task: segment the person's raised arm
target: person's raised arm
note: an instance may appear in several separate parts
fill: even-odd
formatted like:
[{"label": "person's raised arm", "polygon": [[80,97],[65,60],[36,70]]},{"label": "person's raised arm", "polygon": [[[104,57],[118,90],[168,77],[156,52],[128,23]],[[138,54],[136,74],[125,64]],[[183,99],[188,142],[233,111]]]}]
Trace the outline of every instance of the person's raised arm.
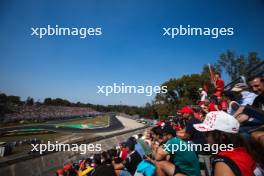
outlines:
[{"label": "person's raised arm", "polygon": [[228,165],[227,165],[223,162],[217,162],[215,165],[214,175],[212,176],[235,176],[235,175]]}]

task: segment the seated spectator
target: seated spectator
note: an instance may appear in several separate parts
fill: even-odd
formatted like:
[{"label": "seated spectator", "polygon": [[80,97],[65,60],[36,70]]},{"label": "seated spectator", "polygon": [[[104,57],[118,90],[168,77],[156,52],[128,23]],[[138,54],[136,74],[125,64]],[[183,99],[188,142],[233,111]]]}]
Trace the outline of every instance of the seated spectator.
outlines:
[{"label": "seated spectator", "polygon": [[79,169],[78,170],[78,176],[85,176],[90,173],[95,169],[90,165],[92,161],[89,157],[88,159],[81,161],[79,165],[80,165]]},{"label": "seated spectator", "polygon": [[[94,171],[91,174],[91,176],[98,176],[102,175],[107,176],[116,176],[115,171],[112,165],[112,159],[111,155],[114,153],[111,153],[115,151],[111,150],[108,150],[110,151],[103,151],[100,158],[101,158],[101,159],[100,163],[102,164],[97,164],[95,168],[94,167]],[[114,155],[116,156],[115,153]],[[99,160],[99,157],[98,158]]]},{"label": "seated spectator", "polygon": [[255,93],[250,92],[247,90],[248,88],[247,84],[243,83],[239,83],[235,85],[231,90],[231,91],[239,93],[241,95],[237,102],[242,106],[251,105],[252,105],[254,101],[257,96]]},{"label": "seated spectator", "polygon": [[258,93],[258,95],[255,99],[252,105],[254,107],[258,108],[263,111],[264,111],[264,78],[259,76],[252,78],[249,82],[252,89],[257,95]]},{"label": "seated spectator", "polygon": [[227,146],[231,144],[233,145],[233,150],[226,150],[220,151],[213,157],[212,168],[212,176],[222,176],[224,172],[226,176],[235,176],[239,175],[246,176],[253,176],[257,172],[256,163],[251,155],[247,146],[242,137],[238,134],[239,128],[239,122],[232,116],[222,111],[212,112],[208,113],[203,123],[194,125],[195,129],[201,132],[205,132],[209,144],[213,145],[214,144],[222,145],[224,144]]},{"label": "seated spectator", "polygon": [[224,93],[224,97],[226,98],[228,105],[227,113],[231,115],[232,115],[237,111],[240,106],[240,104],[238,103],[241,98],[241,94],[237,92],[231,91],[225,91]]},{"label": "seated spectator", "polygon": [[137,143],[141,145],[144,151],[145,155],[149,156],[152,152],[151,153],[151,149],[149,145],[142,139],[143,137],[143,135],[142,134],[138,134],[138,136]]},{"label": "seated spectator", "polygon": [[[202,132],[196,132],[198,131],[194,129],[193,125],[196,124],[201,123],[202,121],[202,119],[200,117],[198,118],[193,115],[192,115],[190,119],[189,120],[188,122],[187,120],[185,131],[185,135],[179,138],[181,138],[185,140],[191,141],[196,144],[201,144],[203,145],[207,143],[204,135]],[[199,154],[210,154],[202,151],[195,151]],[[195,110],[197,114],[198,109],[195,109]]]},{"label": "seated spectator", "polygon": [[165,126],[163,130],[163,138],[164,142],[166,142],[164,146],[160,146],[157,151],[155,156],[156,164],[156,175],[161,176],[165,175],[172,176],[179,175],[198,176],[200,175],[200,171],[199,162],[195,152],[186,150],[180,151],[182,150],[173,150],[175,146],[175,145],[186,144],[187,146],[187,143],[176,136],[175,131],[171,126]]},{"label": "seated spectator", "polygon": [[220,109],[219,105],[218,104],[218,97],[214,96],[213,95],[210,99],[210,102],[208,106],[208,111],[210,112],[215,111],[219,111]]},{"label": "seated spectator", "polygon": [[128,148],[128,155],[126,159],[120,163],[116,163],[115,161],[112,161],[112,164],[115,170],[117,176],[131,176],[135,174],[137,167],[138,164],[142,161],[141,157],[137,151],[135,151],[135,142],[131,140],[127,140],[126,145],[127,150]]},{"label": "seated spectator", "polygon": [[[189,106],[187,106],[183,107],[181,110],[177,111],[182,115],[182,120],[183,118],[185,122],[184,125],[185,127],[186,125],[188,122],[193,116],[194,112]],[[177,131],[177,136],[183,138],[184,138],[185,134],[185,128],[184,129]]]},{"label": "seated spectator", "polygon": [[[251,135],[254,138],[261,140],[261,143],[264,143],[264,133],[263,128],[259,128],[264,125],[264,81],[263,77],[258,76],[253,78],[249,81],[251,87],[254,92],[258,94],[253,103],[252,106],[248,105],[239,108],[234,114],[234,116],[238,119],[241,124],[241,128],[240,129],[245,135],[248,139],[250,131],[253,131]],[[258,128],[257,132],[255,130]]]},{"label": "seated spectator", "polygon": [[63,168],[64,170],[64,176],[77,176],[77,172],[73,169],[73,165],[70,163],[66,163],[68,164],[65,164]]},{"label": "seated spectator", "polygon": [[126,144],[124,141],[122,144],[121,142],[120,148],[120,152],[119,157],[122,159],[120,160],[125,160],[128,154],[128,149],[126,148]]}]

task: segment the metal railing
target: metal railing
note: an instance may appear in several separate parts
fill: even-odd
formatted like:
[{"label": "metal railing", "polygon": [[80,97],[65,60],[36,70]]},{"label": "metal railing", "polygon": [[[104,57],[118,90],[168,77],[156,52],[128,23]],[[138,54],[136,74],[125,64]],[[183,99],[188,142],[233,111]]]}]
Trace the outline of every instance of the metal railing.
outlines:
[{"label": "metal railing", "polygon": [[224,88],[226,90],[228,90],[232,88],[236,83],[240,83],[241,82],[246,83],[247,81],[247,80],[251,79],[251,78],[256,76],[260,76],[264,75],[264,69],[260,69],[260,71],[259,68],[262,68],[260,67],[264,66],[264,61],[261,62],[248,70],[244,75],[242,75],[226,85]]}]

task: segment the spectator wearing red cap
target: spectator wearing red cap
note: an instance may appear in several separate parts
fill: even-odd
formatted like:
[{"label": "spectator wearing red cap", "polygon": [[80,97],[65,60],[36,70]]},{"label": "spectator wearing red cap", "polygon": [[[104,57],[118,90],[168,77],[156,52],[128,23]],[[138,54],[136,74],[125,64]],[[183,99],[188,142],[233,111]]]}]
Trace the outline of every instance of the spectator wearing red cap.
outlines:
[{"label": "spectator wearing red cap", "polygon": [[[190,110],[188,110],[190,113],[189,117],[190,117],[186,124],[185,129],[184,135],[182,136],[178,136],[182,139],[186,140],[191,141],[196,144],[200,144],[203,145],[207,143],[205,137],[203,133],[199,132],[196,131],[193,126],[195,124],[201,123],[202,121],[202,120],[201,116],[198,117],[199,108],[198,107],[194,107],[195,110],[194,111],[191,107],[188,108],[192,110],[192,114]],[[208,154],[208,153],[200,151],[195,151],[199,154]]]},{"label": "spectator wearing red cap", "polygon": [[[186,126],[186,123],[192,118],[194,111],[188,106],[184,106],[183,108],[178,111],[178,113],[180,113],[182,117],[182,121],[184,122],[183,126]],[[181,138],[184,138],[185,134],[185,129],[183,129],[178,131],[177,132],[177,136]]]}]

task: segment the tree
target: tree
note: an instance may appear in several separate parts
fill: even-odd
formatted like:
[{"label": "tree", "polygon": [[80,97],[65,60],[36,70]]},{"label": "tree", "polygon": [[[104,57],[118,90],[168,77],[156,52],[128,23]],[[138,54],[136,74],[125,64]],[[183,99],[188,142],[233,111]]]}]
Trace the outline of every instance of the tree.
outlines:
[{"label": "tree", "polygon": [[43,104],[46,105],[51,105],[52,103],[52,99],[50,98],[45,98]]},{"label": "tree", "polygon": [[32,97],[28,97],[26,101],[26,105],[33,105],[34,103],[34,99]]},{"label": "tree", "polygon": [[206,69],[201,73],[203,74],[198,74],[184,75],[180,78],[176,79],[171,79],[162,84],[162,86],[167,86],[168,92],[167,94],[157,94],[155,98],[154,105],[154,107],[158,114],[161,118],[170,115],[174,115],[176,111],[176,109],[178,109],[186,105],[189,105],[196,104],[200,97],[198,91],[199,88],[204,86],[206,83],[209,87],[210,85],[210,77],[209,70],[207,73]]},{"label": "tree", "polygon": [[227,52],[226,53],[222,53],[217,61],[216,66],[221,69],[225,71],[229,76],[232,81],[241,76],[242,75],[247,75],[248,71],[249,70],[255,66],[263,61],[262,59],[258,57],[256,52],[249,52],[247,57],[243,56],[244,55],[237,56],[234,51],[227,50]]}]

